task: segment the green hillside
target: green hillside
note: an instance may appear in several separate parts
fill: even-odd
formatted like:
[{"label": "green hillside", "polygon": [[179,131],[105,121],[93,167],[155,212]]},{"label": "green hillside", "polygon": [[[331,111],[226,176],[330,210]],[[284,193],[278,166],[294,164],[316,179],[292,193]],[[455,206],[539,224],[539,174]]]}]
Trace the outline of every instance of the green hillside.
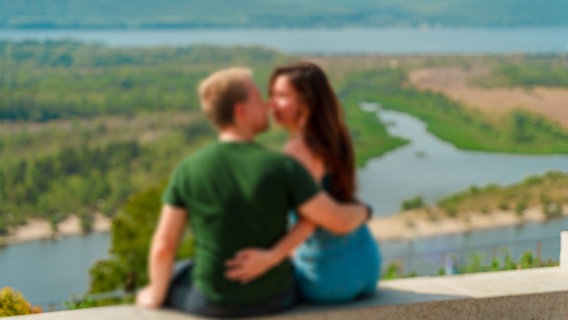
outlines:
[{"label": "green hillside", "polygon": [[538,1],[518,0],[501,0],[497,1],[483,0],[433,0],[429,1],[407,0],[386,0],[380,1],[358,0],[345,1],[335,0],[314,0],[310,1],[288,0],[241,0],[237,1],[223,0],[162,0],[124,0],[120,1],[106,0],[89,1],[85,0],[0,0],[0,28],[166,28],[183,27],[187,28],[204,27],[295,27],[402,26],[490,27],[549,26],[567,26],[568,22],[565,14],[568,10],[568,2],[560,0],[542,0]]},{"label": "green hillside", "polygon": [[[250,66],[263,92],[273,66],[298,59],[271,50],[252,47],[223,48],[206,46],[172,48],[120,49],[67,41],[55,42],[0,42],[0,160],[0,240],[13,228],[34,217],[49,219],[56,233],[57,222],[71,214],[78,215],[88,228],[95,211],[112,216],[129,195],[165,181],[178,161],[214,138],[214,132],[200,111],[195,89],[199,80],[215,70],[234,65]],[[354,140],[358,164],[404,144],[404,140],[390,136],[377,118],[360,110],[356,101],[345,106]],[[260,138],[261,143],[279,150],[285,137],[281,131],[274,130]]]}]

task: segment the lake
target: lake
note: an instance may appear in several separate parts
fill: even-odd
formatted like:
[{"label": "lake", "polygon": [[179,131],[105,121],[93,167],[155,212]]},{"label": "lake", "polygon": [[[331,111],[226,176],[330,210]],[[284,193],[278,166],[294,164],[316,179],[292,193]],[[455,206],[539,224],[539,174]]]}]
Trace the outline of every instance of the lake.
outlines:
[{"label": "lake", "polygon": [[163,29],[153,30],[149,29],[139,30],[57,30],[41,29],[19,30],[0,30],[0,40],[54,40],[69,39],[106,44],[112,46],[146,47],[159,46],[182,46],[200,44],[206,44],[230,46],[235,45],[257,45],[276,49],[289,54],[322,54],[329,55],[352,54],[486,54],[509,53],[568,53],[568,27],[550,27],[542,28],[532,27],[530,28],[486,28],[470,29],[466,28],[454,29],[432,28],[357,28],[335,29]]}]

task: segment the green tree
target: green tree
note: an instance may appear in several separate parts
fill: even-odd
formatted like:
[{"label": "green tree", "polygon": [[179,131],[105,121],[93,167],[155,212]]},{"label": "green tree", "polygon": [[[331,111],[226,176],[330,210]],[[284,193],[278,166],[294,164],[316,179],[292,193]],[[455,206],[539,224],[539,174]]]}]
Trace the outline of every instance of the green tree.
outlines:
[{"label": "green tree", "polygon": [[6,235],[8,231],[8,227],[5,218],[0,216],[0,237]]},{"label": "green tree", "polygon": [[80,224],[82,232],[86,234],[90,233],[93,229],[94,217],[92,214],[87,213],[83,213],[79,215],[80,220]]},{"label": "green tree", "polygon": [[531,116],[527,113],[521,110],[517,109],[512,112],[512,123],[513,121],[512,136],[513,140],[519,143],[528,142],[532,139],[529,133],[530,117]]},{"label": "green tree", "polygon": [[[90,293],[106,292],[123,289],[129,291],[142,286],[148,282],[147,261],[151,238],[155,229],[161,208],[161,195],[164,185],[153,187],[130,196],[113,219],[112,226],[112,239],[109,258],[96,263],[90,270]],[[186,258],[193,254],[193,244],[191,235],[188,233],[185,237],[178,253],[178,258]]]}]

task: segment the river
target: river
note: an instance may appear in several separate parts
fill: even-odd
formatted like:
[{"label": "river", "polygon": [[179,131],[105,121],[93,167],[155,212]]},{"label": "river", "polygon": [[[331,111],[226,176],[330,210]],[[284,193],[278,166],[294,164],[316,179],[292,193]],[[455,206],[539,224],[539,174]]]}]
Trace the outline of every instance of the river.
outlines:
[{"label": "river", "polygon": [[8,246],[0,249],[0,288],[7,286],[11,287],[22,293],[26,299],[34,305],[38,305],[48,308],[52,305],[56,307],[61,307],[61,302],[67,300],[73,295],[81,295],[87,290],[89,281],[88,270],[96,261],[107,256],[110,239],[109,233],[94,233],[86,236],[74,236],[58,240],[47,240],[27,242]]},{"label": "river", "polygon": [[[352,29],[330,30],[326,29],[214,30],[21,30],[0,30],[0,40],[50,40],[71,39],[115,46],[133,46],[144,47],[164,45],[175,46],[205,43],[219,45],[258,45],[277,49],[290,54],[409,54],[534,53],[568,53],[568,28],[519,28],[515,29]],[[507,184],[519,181],[528,175],[541,173],[554,169],[568,170],[567,156],[525,156],[464,151],[459,150],[429,134],[421,121],[408,115],[390,111],[368,109],[389,125],[388,129],[392,134],[409,139],[412,143],[368,162],[358,173],[361,197],[372,204],[379,215],[388,215],[396,211],[402,200],[421,194],[426,201],[433,202],[443,196],[470,186],[492,183]],[[15,245],[0,249],[0,287],[11,286],[22,292],[26,298],[36,305],[58,304],[72,295],[84,293],[88,285],[88,268],[98,259],[106,257],[110,238],[109,234],[104,233],[53,241],[39,241]],[[515,255],[527,248],[540,251],[542,256],[557,259],[559,250],[559,232],[568,228],[568,220],[564,219],[548,223],[473,232],[465,234],[424,238],[411,242],[398,241],[381,243],[386,265],[393,260],[403,260],[405,271],[416,270],[426,274],[435,272],[439,264],[452,252],[466,256],[471,251],[485,251],[490,255],[501,243],[510,246]]]},{"label": "river", "polygon": [[[568,171],[568,155],[526,156],[461,150],[429,133],[424,122],[405,113],[383,109],[379,103],[363,103],[360,108],[373,113],[385,124],[390,135],[397,136],[408,139],[410,143],[380,157],[370,160],[365,167],[358,170],[359,197],[373,206],[377,215],[391,215],[399,211],[402,201],[420,194],[427,203],[434,203],[441,198],[474,185],[483,186],[493,183],[504,185],[518,182],[530,175],[541,174],[550,170]],[[531,250],[542,258],[558,260],[560,249],[560,232],[568,229],[568,218],[542,223],[537,223],[457,234],[420,238],[413,241],[389,241],[381,244],[385,265],[398,260],[406,272],[415,271],[421,274],[435,274],[441,265],[449,264],[451,255],[461,262],[471,258],[472,253],[481,252],[488,258],[495,256],[503,257],[500,247],[507,246],[515,260],[526,250]]]},{"label": "river", "polygon": [[21,30],[0,30],[0,40],[53,40],[70,39],[104,44],[112,46],[146,47],[157,46],[180,46],[200,44],[225,45],[257,45],[275,49],[292,54],[323,54],[328,55],[351,54],[485,54],[508,53],[568,53],[568,27],[531,27],[529,28],[483,28],[473,29],[463,28],[455,29],[433,28],[360,28],[330,29],[194,29],[122,30],[57,30],[43,29]]},{"label": "river", "polygon": [[389,215],[398,211],[402,201],[420,195],[428,202],[432,203],[451,193],[463,190],[473,185],[484,186],[492,183],[507,184],[518,182],[529,175],[540,174],[550,170],[568,170],[568,155],[532,156],[466,151],[458,149],[452,145],[439,139],[427,131],[425,123],[407,114],[377,108],[378,104],[366,104],[362,107],[370,112],[375,112],[382,122],[386,124],[390,135],[402,137],[412,142],[378,158],[368,161],[365,167],[358,171],[358,176],[361,198],[373,205],[378,215]]}]

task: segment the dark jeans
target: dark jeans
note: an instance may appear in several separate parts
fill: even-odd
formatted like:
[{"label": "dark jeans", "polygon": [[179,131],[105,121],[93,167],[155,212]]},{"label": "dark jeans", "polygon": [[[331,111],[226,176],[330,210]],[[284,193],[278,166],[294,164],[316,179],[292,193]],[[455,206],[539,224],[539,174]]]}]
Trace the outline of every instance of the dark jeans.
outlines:
[{"label": "dark jeans", "polygon": [[176,265],[165,302],[163,307],[175,309],[203,316],[216,317],[249,316],[268,314],[285,310],[295,305],[298,301],[298,295],[295,286],[293,286],[284,292],[275,297],[270,297],[266,300],[253,305],[241,306],[231,306],[223,305],[211,300],[195,289],[191,282],[191,274],[193,266],[192,261],[184,261]]}]

